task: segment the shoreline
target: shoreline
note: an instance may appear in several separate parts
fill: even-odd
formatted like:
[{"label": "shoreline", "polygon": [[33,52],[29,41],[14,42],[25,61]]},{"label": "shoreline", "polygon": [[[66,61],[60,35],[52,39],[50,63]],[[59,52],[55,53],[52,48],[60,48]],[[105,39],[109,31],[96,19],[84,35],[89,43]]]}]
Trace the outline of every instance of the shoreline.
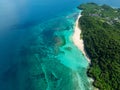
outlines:
[{"label": "shoreline", "polygon": [[[79,26],[79,20],[82,15],[80,14],[79,14],[75,24],[74,31],[72,38],[73,42],[75,45],[82,53],[85,57],[89,64],[90,65],[91,61],[84,48],[84,42],[82,38],[81,37],[81,33],[82,31],[80,27]],[[95,78],[89,77],[89,79],[93,86],[93,90],[100,90],[98,88],[93,85],[94,79]],[[89,66],[89,67],[90,67],[91,66]]]},{"label": "shoreline", "polygon": [[80,35],[81,35],[82,30],[80,29],[78,21],[79,21],[79,18],[83,15],[79,14],[75,24],[74,32],[72,37],[73,43],[76,45],[74,46],[78,46],[77,47],[82,53],[90,64],[91,62],[91,61],[86,52],[84,48],[84,42]]}]

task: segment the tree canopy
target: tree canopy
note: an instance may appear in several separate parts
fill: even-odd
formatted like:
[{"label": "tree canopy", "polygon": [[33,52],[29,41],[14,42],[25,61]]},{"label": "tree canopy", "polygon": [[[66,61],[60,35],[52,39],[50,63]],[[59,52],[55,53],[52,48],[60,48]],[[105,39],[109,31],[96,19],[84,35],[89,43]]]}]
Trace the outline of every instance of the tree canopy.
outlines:
[{"label": "tree canopy", "polygon": [[82,12],[82,16],[79,20],[79,25],[82,30],[83,38],[85,46],[85,49],[87,53],[91,59],[91,62],[90,67],[87,72],[89,76],[95,79],[94,83],[93,84],[101,90],[120,90],[120,51],[120,9],[109,7],[111,6],[105,5],[100,6],[94,3],[86,3],[88,4],[83,4],[78,7],[78,8],[83,10]]}]

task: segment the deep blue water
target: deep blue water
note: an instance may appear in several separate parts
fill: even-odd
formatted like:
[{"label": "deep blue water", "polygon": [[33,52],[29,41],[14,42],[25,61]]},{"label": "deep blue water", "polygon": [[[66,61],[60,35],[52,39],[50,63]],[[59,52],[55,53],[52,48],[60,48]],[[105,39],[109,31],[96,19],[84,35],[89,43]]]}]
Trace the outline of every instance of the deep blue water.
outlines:
[{"label": "deep blue water", "polygon": [[[83,0],[85,1],[77,0],[58,0],[60,1],[52,0],[10,0],[12,1],[6,0],[1,0],[0,3],[0,90],[28,90],[26,89],[33,90],[38,90],[41,86],[41,85],[45,86],[41,89],[45,90],[46,86],[44,80],[41,80],[41,84],[40,81],[35,81],[36,79],[34,80],[35,77],[39,80],[39,75],[39,70],[40,70],[44,72],[44,70],[49,62],[45,60],[51,59],[57,59],[54,56],[61,52],[65,53],[63,49],[63,51],[59,51],[58,47],[60,47],[59,44],[64,43],[65,43],[64,36],[64,30],[69,30],[73,29],[74,23],[77,17],[77,14],[73,14],[77,12],[75,8],[80,4],[82,3],[94,1],[100,4],[108,4],[114,7],[119,7],[120,0],[102,0],[104,1],[98,0]],[[56,61],[54,61],[54,62],[68,73],[71,74],[71,70],[67,67],[65,67]],[[60,35],[55,35],[56,30],[60,31],[58,29],[63,30],[61,35],[59,32]],[[57,68],[58,71],[60,71],[62,75],[66,75],[66,77],[70,77]],[[71,15],[71,19],[67,21],[65,17]],[[50,65],[54,65],[53,61],[51,61]],[[85,68],[82,68],[83,72],[84,74],[85,72]],[[40,74],[40,76],[44,78],[44,74]],[[74,90],[72,88],[76,88],[72,86],[70,90]],[[75,49],[72,49],[76,51],[76,52],[81,53]],[[48,72],[54,67],[50,66],[51,68]],[[29,77],[27,76],[32,77],[33,74],[33,78],[27,78]],[[57,78],[51,78],[54,79],[57,81]],[[38,66],[38,70],[37,72],[36,68]],[[58,43],[56,47],[55,43]],[[72,48],[76,48],[73,45]],[[68,89],[68,87],[66,84],[66,88]],[[62,87],[60,90],[64,90]],[[34,75],[33,73],[37,73],[36,72],[38,73]],[[41,69],[39,66],[43,67]],[[53,71],[54,73],[57,71]],[[62,56],[61,54],[58,55]],[[88,88],[84,89],[87,90]],[[58,77],[60,77],[59,74]],[[66,82],[68,82],[67,79]],[[69,82],[71,82],[70,79]],[[43,64],[40,63],[45,63]],[[56,82],[51,82],[54,83]]]}]

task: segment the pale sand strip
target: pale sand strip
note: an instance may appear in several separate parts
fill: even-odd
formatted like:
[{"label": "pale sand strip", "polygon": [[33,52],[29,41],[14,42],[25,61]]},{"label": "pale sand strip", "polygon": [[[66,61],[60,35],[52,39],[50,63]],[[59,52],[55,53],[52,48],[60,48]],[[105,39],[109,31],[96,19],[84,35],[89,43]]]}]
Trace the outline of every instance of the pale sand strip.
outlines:
[{"label": "pale sand strip", "polygon": [[78,23],[80,16],[81,18],[81,14],[80,14],[77,19],[75,25],[73,36],[72,35],[73,42],[78,48],[79,49],[80,49],[90,64],[90,60],[86,53],[84,49],[84,43],[82,38],[80,38],[81,33],[81,29],[79,27],[79,21]]},{"label": "pale sand strip", "polygon": [[[81,18],[81,14],[80,14],[77,19],[75,25],[73,36],[72,35],[73,43],[78,47],[79,51],[80,49],[90,64],[91,59],[90,61],[90,59],[87,55],[84,49],[84,43],[82,38],[80,38],[81,36],[80,37],[81,33],[81,30],[79,26],[79,21],[78,23],[80,16]],[[94,82],[94,79],[90,78],[89,78],[92,83]],[[95,86],[93,90],[100,90],[97,88]]]}]

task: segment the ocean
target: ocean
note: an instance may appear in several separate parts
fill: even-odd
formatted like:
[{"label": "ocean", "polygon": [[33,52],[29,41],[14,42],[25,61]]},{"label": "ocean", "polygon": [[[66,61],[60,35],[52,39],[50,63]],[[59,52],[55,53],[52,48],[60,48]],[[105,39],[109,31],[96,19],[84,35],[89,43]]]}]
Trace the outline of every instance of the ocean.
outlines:
[{"label": "ocean", "polygon": [[103,0],[101,3],[101,0],[86,0],[82,1],[78,0],[65,1],[61,0],[60,1],[52,0],[51,1],[47,0],[30,0],[32,1],[26,0],[1,0],[0,3],[0,59],[0,90],[93,90],[92,84],[89,78],[86,73],[88,68],[89,64],[86,59],[82,53],[73,43],[71,38],[73,34],[74,30],[75,22],[78,16],[81,11],[75,8],[82,3],[89,2],[96,2],[100,4],[108,4],[114,7],[118,7],[118,1]]}]

